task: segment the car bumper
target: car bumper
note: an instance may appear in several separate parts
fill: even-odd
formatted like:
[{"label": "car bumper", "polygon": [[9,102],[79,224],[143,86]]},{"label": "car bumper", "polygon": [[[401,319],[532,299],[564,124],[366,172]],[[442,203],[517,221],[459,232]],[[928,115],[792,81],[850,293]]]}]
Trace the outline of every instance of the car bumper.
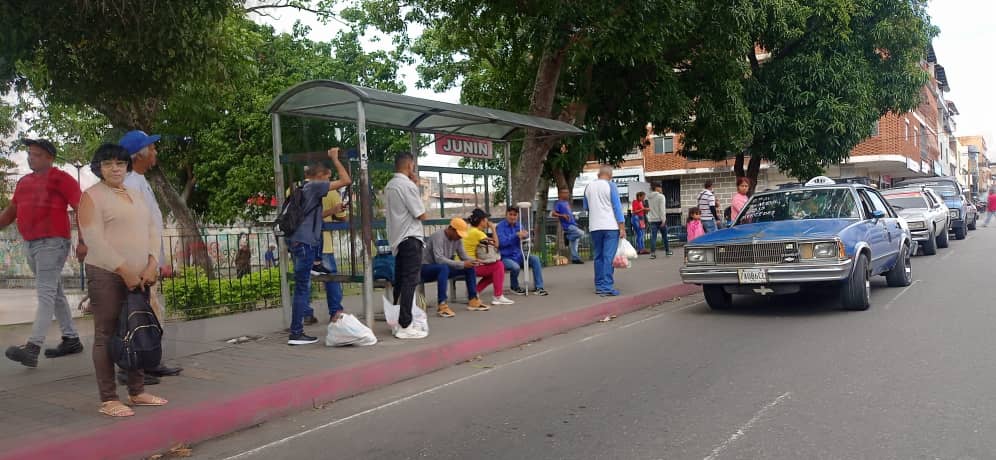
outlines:
[{"label": "car bumper", "polygon": [[767,270],[768,284],[791,283],[810,283],[829,282],[845,280],[850,276],[852,268],[852,260],[831,263],[779,265],[765,266],[686,266],[680,269],[680,274],[683,282],[691,284],[740,284],[738,270],[762,268]]},{"label": "car bumper", "polygon": [[926,230],[917,230],[915,231],[911,231],[911,235],[912,239],[918,243],[928,241],[931,237],[930,233]]}]

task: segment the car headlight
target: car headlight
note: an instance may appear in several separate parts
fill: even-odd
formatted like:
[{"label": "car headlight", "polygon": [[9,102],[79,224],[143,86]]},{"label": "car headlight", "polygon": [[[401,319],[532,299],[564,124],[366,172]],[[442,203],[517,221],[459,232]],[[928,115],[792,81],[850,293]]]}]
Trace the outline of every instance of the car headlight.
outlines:
[{"label": "car headlight", "polygon": [[714,251],[710,248],[686,248],[686,262],[693,264],[703,264],[714,263]]},{"label": "car headlight", "polygon": [[910,230],[925,230],[926,226],[924,221],[908,221],[908,225]]},{"label": "car headlight", "polygon": [[956,219],[960,218],[960,215],[959,210],[955,209],[951,209],[950,211],[949,209],[949,214],[952,219]]},{"label": "car headlight", "polygon": [[837,258],[839,255],[839,248],[837,242],[826,242],[824,243],[818,243],[814,245],[813,254],[814,258],[820,259],[823,258]]}]

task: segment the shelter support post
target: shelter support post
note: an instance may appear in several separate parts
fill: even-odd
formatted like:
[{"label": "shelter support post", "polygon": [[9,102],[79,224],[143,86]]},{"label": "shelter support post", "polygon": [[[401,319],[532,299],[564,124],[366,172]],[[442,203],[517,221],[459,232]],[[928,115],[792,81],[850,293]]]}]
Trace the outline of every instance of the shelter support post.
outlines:
[{"label": "shelter support post", "polygon": [[511,148],[509,142],[504,142],[504,152],[507,176],[506,179],[506,208],[512,207],[512,169]]},{"label": "shelter support post", "polygon": [[[286,246],[286,241],[280,233],[276,235],[278,252],[281,303],[285,328],[290,326],[292,310],[292,303],[287,276],[288,268],[288,250]],[[277,200],[277,210],[282,209],[284,202],[284,175],[281,161],[282,153],[281,123],[279,114],[272,112],[271,117],[273,144],[273,153],[275,180],[275,196]]]},{"label": "shelter support post", "polygon": [[373,257],[372,252],[373,246],[372,224],[373,210],[370,178],[365,109],[363,101],[356,101],[358,144],[360,165],[361,187],[360,195],[361,205],[361,230],[362,252],[364,272],[362,296],[366,323],[368,327],[374,327],[373,286]]}]

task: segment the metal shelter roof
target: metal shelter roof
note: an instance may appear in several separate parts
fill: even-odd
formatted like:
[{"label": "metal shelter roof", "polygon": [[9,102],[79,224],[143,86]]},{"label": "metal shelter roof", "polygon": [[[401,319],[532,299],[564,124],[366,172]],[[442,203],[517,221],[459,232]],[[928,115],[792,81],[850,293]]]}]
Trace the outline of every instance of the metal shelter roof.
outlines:
[{"label": "metal shelter roof", "polygon": [[424,133],[450,133],[497,140],[507,140],[514,131],[524,128],[534,128],[556,135],[581,135],[584,131],[570,124],[555,120],[525,115],[499,110],[466,105],[446,103],[368,88],[330,80],[312,80],[295,85],[276,97],[267,109],[269,113],[294,116],[356,122],[358,117],[356,101],[364,103],[366,122],[372,125]]}]

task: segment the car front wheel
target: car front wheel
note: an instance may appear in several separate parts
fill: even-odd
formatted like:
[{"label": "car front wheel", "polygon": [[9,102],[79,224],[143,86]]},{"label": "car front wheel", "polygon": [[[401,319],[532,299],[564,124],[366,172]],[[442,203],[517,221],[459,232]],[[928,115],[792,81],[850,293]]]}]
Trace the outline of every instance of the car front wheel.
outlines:
[{"label": "car front wheel", "polygon": [[954,235],[956,240],[963,240],[965,239],[967,235],[967,231],[964,223],[960,227],[956,227],[954,230]]},{"label": "car front wheel", "polygon": [[704,295],[706,302],[711,309],[716,310],[725,310],[732,307],[732,295],[726,292],[721,285],[704,285],[703,288]]},{"label": "car front wheel", "polygon": [[935,255],[937,252],[937,241],[932,237],[925,239],[921,244],[923,249],[923,253],[926,255]]},{"label": "car front wheel", "polygon": [[867,310],[870,306],[870,274],[867,256],[861,255],[856,258],[855,265],[852,275],[840,288],[840,300],[843,308],[849,310]]}]

